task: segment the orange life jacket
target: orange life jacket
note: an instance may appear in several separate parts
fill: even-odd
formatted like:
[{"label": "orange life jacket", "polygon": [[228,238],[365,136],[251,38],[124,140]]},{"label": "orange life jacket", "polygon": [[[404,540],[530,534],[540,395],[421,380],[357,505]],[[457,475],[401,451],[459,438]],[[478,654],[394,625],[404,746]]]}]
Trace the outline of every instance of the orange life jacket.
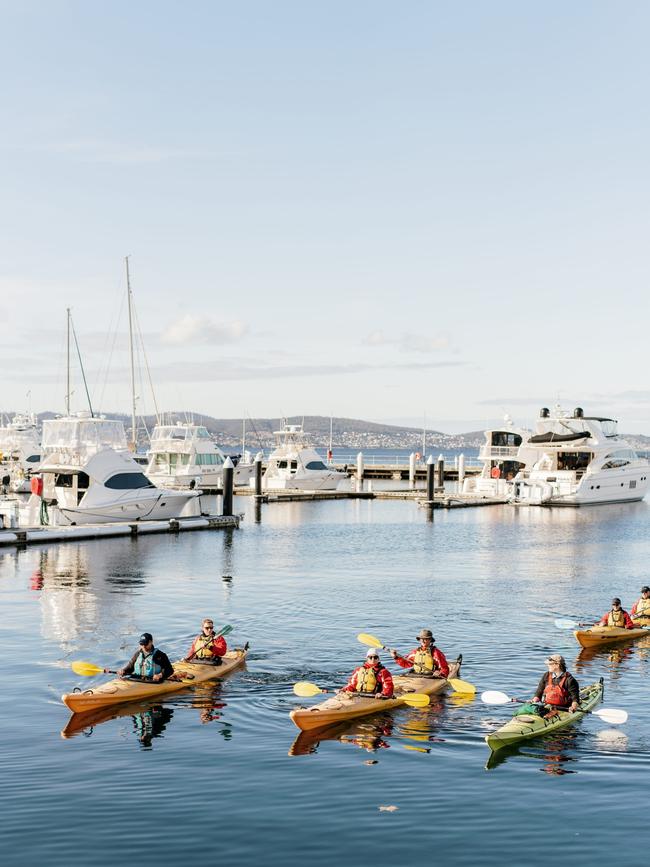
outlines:
[{"label": "orange life jacket", "polygon": [[543,699],[545,703],[555,706],[567,707],[571,704],[569,693],[566,687],[567,674],[565,671],[557,683],[553,683],[553,675],[549,672],[547,676],[547,684],[544,693]]},{"label": "orange life jacket", "polygon": [[608,615],[607,625],[621,628],[625,628],[625,619],[624,614],[622,609],[616,610],[612,609]]},{"label": "orange life jacket", "polygon": [[208,637],[202,634],[200,634],[195,640],[193,646],[194,647],[193,656],[199,659],[213,659],[215,655],[213,651],[212,644],[217,638],[214,634]]},{"label": "orange life jacket", "polygon": [[368,667],[364,665],[357,670],[355,681],[355,691],[362,693],[369,693],[371,694],[382,692],[382,685],[377,673],[384,667],[380,665],[375,669],[374,667]]}]

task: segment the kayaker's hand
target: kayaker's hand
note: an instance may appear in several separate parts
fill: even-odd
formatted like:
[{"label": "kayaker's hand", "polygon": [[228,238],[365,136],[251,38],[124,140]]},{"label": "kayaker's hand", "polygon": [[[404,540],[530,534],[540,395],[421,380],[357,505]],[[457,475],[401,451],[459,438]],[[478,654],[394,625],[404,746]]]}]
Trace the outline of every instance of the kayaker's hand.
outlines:
[{"label": "kayaker's hand", "polygon": [[117,671],[117,674],[121,677],[125,676],[125,673],[126,669],[124,668],[122,668]]},{"label": "kayaker's hand", "polygon": [[578,711],[579,705],[578,703],[574,701],[570,706],[569,710],[572,712]]},{"label": "kayaker's hand", "polygon": [[392,658],[396,661],[398,657],[398,654],[396,650],[395,649],[391,649],[390,653],[391,653]]},{"label": "kayaker's hand", "polygon": [[153,675],[152,680],[154,682],[158,682],[162,680],[162,673],[158,673],[158,674]]},{"label": "kayaker's hand", "polygon": [[375,697],[375,699],[382,700],[386,699],[387,697],[382,694],[376,694]]}]

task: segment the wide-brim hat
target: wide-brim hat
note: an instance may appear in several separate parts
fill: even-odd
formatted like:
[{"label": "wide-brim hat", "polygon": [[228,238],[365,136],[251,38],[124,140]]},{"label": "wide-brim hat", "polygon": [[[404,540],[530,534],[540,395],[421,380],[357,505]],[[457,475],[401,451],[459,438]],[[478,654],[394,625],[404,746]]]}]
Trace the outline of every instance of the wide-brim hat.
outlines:
[{"label": "wide-brim hat", "polygon": [[429,638],[433,643],[435,640],[430,629],[421,629],[419,633],[416,637],[419,640],[425,638]]}]

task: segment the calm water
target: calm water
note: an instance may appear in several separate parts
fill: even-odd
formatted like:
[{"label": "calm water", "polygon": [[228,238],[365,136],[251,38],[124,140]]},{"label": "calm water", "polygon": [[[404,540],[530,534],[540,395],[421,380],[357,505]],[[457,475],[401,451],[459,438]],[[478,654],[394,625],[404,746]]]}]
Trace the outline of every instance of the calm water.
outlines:
[{"label": "calm water", "polygon": [[[580,657],[571,634],[554,629],[553,618],[600,615],[616,592],[628,607],[647,578],[650,510],[646,503],[577,510],[550,510],[497,507],[437,512],[433,525],[413,502],[363,501],[269,504],[256,525],[248,497],[235,502],[248,513],[241,530],[49,547],[0,554],[3,781],[0,808],[4,865],[33,865],[46,858],[48,865],[174,864],[196,859],[225,864],[312,864],[399,865],[424,860],[453,865],[590,863],[644,828],[650,763],[650,647],[636,646]],[[365,630],[406,651],[420,627],[430,625],[447,656],[464,655],[463,676],[478,685],[529,697],[549,651],[561,651],[584,684],[604,676],[606,702],[630,711],[630,722],[616,733],[592,716],[550,740],[534,741],[488,772],[484,734],[506,718],[509,711],[445,696],[425,711],[406,709],[373,717],[319,738],[298,737],[287,712],[299,703],[290,688],[298,678],[339,685],[365,653],[355,636]],[[70,670],[69,661],[83,658],[113,668],[130,655],[143,628],[173,657],[185,651],[204,614],[237,626],[230,643],[252,642],[248,667],[217,686],[171,697],[155,705],[126,707],[67,738],[60,736],[70,717],[59,696],[81,682]],[[616,853],[618,864],[640,864],[640,841]]]}]

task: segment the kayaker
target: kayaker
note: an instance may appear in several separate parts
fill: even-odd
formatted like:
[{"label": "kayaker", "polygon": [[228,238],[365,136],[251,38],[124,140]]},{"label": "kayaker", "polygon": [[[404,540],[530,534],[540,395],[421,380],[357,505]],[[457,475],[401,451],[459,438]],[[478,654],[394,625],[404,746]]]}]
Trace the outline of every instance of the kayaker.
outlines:
[{"label": "kayaker", "polygon": [[613,626],[621,628],[634,629],[634,624],[628,612],[621,608],[621,601],[618,597],[612,598],[612,608],[609,612],[605,613],[597,625],[600,626]]},{"label": "kayaker", "polygon": [[377,699],[387,699],[393,697],[393,682],[391,674],[381,663],[376,649],[371,648],[367,651],[365,663],[354,671],[349,679],[348,684],[339,691],[343,693],[355,693],[367,696],[373,696]]},{"label": "kayaker", "polygon": [[153,638],[150,633],[146,632],[141,635],[139,642],[139,648],[128,663],[122,669],[118,670],[118,674],[123,677],[131,675],[144,680],[150,680],[154,682],[159,682],[167,679],[174,675],[174,669],[169,659],[165,653],[154,647]]},{"label": "kayaker", "polygon": [[403,668],[412,668],[414,674],[420,676],[446,678],[449,673],[449,665],[442,651],[435,647],[435,640],[430,629],[422,629],[417,637],[420,643],[419,647],[412,650],[406,657],[402,657],[395,649],[391,650],[391,654],[396,662]]},{"label": "kayaker", "polygon": [[531,701],[535,703],[542,703],[550,710],[545,716],[554,716],[561,709],[573,711],[578,709],[580,701],[580,691],[578,682],[567,670],[564,657],[559,654],[553,654],[548,657],[546,661],[548,672],[542,675],[535,694]]},{"label": "kayaker", "polygon": [[227,653],[227,645],[224,637],[215,635],[213,621],[209,618],[205,618],[202,624],[202,631],[194,640],[188,654],[184,659],[185,663],[194,659],[202,663],[209,663],[215,665],[221,665],[221,658]]},{"label": "kayaker", "polygon": [[632,618],[637,617],[650,617],[650,587],[644,586],[641,590],[641,596],[633,605],[630,613]]}]

